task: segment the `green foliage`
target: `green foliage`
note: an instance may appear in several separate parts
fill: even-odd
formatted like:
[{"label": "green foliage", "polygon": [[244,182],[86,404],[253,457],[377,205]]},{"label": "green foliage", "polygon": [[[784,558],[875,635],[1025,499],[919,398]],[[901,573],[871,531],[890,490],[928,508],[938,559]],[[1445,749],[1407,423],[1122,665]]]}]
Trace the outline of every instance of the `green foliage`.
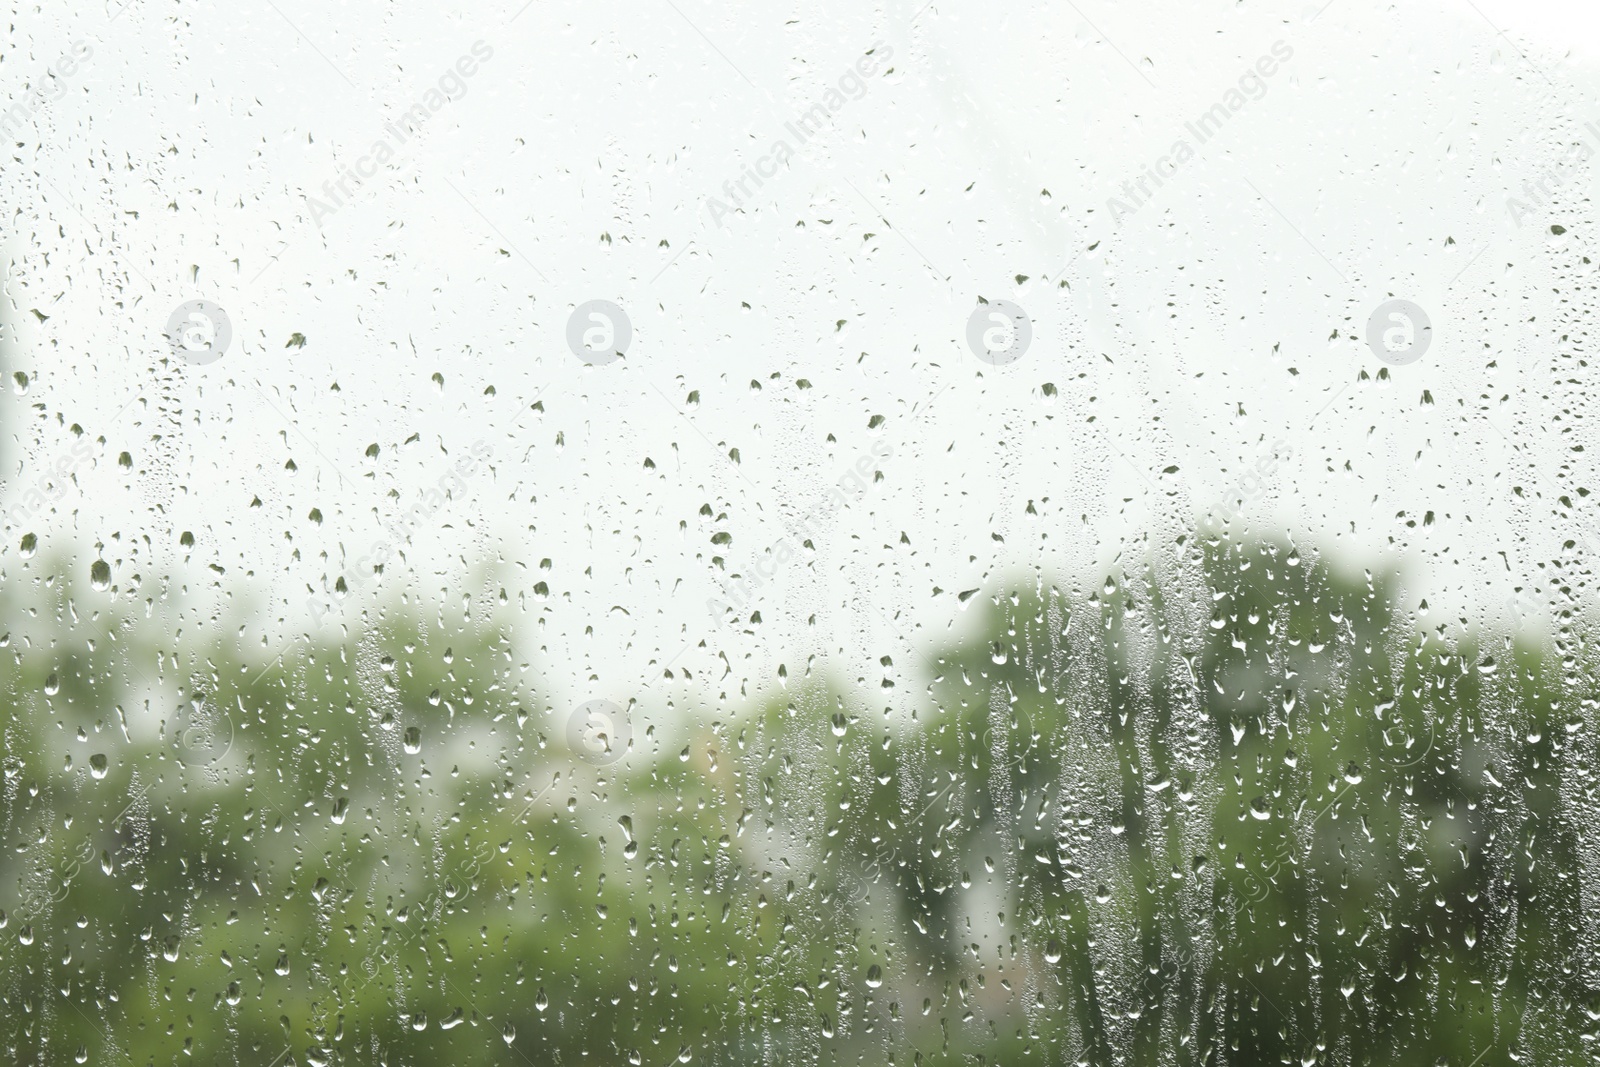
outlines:
[{"label": "green foliage", "polygon": [[632,749],[604,767],[567,748],[566,716],[512,652],[521,616],[513,608],[427,619],[401,603],[252,656],[236,646],[245,617],[189,633],[142,604],[77,589],[64,566],[41,557],[13,567],[0,601],[5,698],[0,1010],[8,1059],[23,1064],[229,1062],[441,1064],[532,1062],[1211,1064],[1590,1063],[1599,1010],[1583,945],[1595,886],[1586,856],[1594,793],[1587,649],[1480,644],[1397,613],[1392,577],[1343,575],[1288,545],[1203,535],[1171,562],[1113,576],[1087,595],[1039,585],[980,600],[972,639],[939,654],[921,693],[886,712],[882,692],[806,676],[752,706],[723,710],[670,671],[632,712]]}]

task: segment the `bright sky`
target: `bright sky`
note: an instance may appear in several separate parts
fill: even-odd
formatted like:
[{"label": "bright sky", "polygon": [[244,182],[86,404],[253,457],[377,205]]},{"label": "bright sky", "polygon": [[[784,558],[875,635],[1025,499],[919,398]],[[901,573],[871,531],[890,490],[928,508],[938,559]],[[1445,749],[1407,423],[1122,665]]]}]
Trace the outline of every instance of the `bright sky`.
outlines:
[{"label": "bright sky", "polygon": [[[768,18],[697,0],[369,8],[301,0],[172,6],[136,2],[113,19],[98,7],[13,15],[0,81],[15,102],[79,39],[93,50],[62,96],[27,117],[1,181],[13,322],[29,390],[6,398],[8,502],[70,450],[72,423],[105,438],[65,499],[4,529],[0,568],[21,566],[20,538],[110,562],[118,596],[161,597],[197,626],[221,595],[268,608],[244,640],[270,648],[307,625],[305,602],[364,556],[478,445],[491,457],[416,521],[386,583],[488,596],[473,569],[499,559],[534,619],[518,639],[563,693],[624,700],[652,657],[752,691],[821,651],[845,677],[867,677],[962,626],[961,592],[997,593],[1035,567],[1075,582],[1169,544],[1284,440],[1291,454],[1243,507],[1247,519],[1356,559],[1403,559],[1438,621],[1511,595],[1577,534],[1553,501],[1594,474],[1562,434],[1582,435],[1583,395],[1553,359],[1582,324],[1567,292],[1582,281],[1593,165],[1561,162],[1595,119],[1600,12],[1555,3],[1329,4],[1156,3],[860,5],[828,0]],[[789,562],[756,598],[765,624],[753,635],[716,629],[704,602],[726,594],[713,558],[744,572],[878,443],[883,479],[819,533],[814,568]],[[863,61],[874,71],[834,109],[830,126],[718,228],[705,203],[771,155],[773,142]],[[1119,224],[1107,207],[1282,44],[1289,52],[1204,148]],[[1428,357],[1387,371],[1364,344],[1368,316],[1391,295],[1417,301],[1435,326]],[[161,334],[174,307],[195,298],[223,306],[236,338],[225,358],[203,367],[172,363]],[[979,298],[1014,301],[1033,319],[1034,345],[1018,362],[993,368],[966,349],[966,323]],[[589,368],[565,348],[572,308],[602,298],[626,309],[635,333],[626,360]],[[332,214],[314,221],[312,201],[382,145],[394,157]],[[1506,197],[1557,165],[1561,196],[1513,224]],[[440,89],[454,97],[403,141],[388,126]]]}]

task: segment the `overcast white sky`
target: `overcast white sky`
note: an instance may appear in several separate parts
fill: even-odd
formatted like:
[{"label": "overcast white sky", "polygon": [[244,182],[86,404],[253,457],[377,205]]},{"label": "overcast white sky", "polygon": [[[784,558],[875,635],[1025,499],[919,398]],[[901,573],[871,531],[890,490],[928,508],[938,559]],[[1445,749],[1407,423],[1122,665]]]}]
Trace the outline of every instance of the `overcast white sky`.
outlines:
[{"label": "overcast white sky", "polygon": [[[306,626],[304,606],[480,441],[493,459],[422,525],[385,583],[483,594],[466,575],[498,562],[530,609],[520,641],[561,693],[625,699],[652,656],[738,691],[823,653],[844,676],[877,678],[880,655],[913,666],[897,628],[924,648],[961,623],[960,592],[997,592],[1035,568],[1073,582],[1167,546],[1281,438],[1294,453],[1244,511],[1252,522],[1357,559],[1403,561],[1438,619],[1502,603],[1579,533],[1554,499],[1589,485],[1583,386],[1572,367],[1589,312],[1592,161],[1565,162],[1577,141],[1599,148],[1600,11],[1552,2],[1184,4],[797,3],[759,13],[694,0],[331,8],[311,0],[190,4],[136,0],[128,9],[16,7],[0,68],[1,103],[19,101],[77,39],[94,54],[16,133],[0,181],[14,366],[31,380],[5,399],[8,502],[70,447],[64,423],[107,438],[54,509],[5,528],[0,569],[21,568],[20,537],[111,563],[118,596],[167,598],[199,626],[222,594],[268,608],[245,639],[271,647]],[[877,441],[892,450],[879,483],[820,536],[814,568],[789,564],[757,600],[765,625],[754,635],[715,630],[704,601],[718,592],[713,556],[742,571]],[[719,229],[704,205],[873,48],[884,62],[820,137]],[[1281,42],[1294,52],[1212,140],[1120,226],[1106,205]],[[353,166],[481,40],[494,53],[353,200],[317,226],[306,199]],[[1424,306],[1436,332],[1425,359],[1387,372],[1361,340],[1371,311],[1393,294]],[[225,358],[204,368],[173,363],[161,333],[174,306],[198,297],[227,309],[236,340]],[[977,298],[1014,300],[1034,319],[1033,347],[1005,368],[980,363],[962,340]],[[584,367],[563,341],[571,308],[596,298],[623,306],[635,332],[626,360]],[[1565,184],[1515,226],[1506,197],[1554,166]]]}]

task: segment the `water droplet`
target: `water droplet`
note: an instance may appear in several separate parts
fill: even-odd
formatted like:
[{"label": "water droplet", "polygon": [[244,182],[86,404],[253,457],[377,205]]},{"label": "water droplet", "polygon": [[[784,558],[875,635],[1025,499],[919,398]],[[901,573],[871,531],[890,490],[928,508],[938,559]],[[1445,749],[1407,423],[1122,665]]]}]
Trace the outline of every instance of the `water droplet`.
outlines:
[{"label": "water droplet", "polygon": [[95,560],[91,567],[90,578],[92,587],[98,591],[105,591],[111,585],[111,571],[108,563],[103,560]]},{"label": "water droplet", "polygon": [[420,752],[421,745],[420,738],[420,728],[414,726],[406,728],[404,733],[403,746],[406,753],[411,754],[416,754]]},{"label": "water droplet", "polygon": [[108,770],[108,761],[106,755],[97,753],[90,756],[90,767],[92,777],[96,779],[103,779],[107,776]]}]

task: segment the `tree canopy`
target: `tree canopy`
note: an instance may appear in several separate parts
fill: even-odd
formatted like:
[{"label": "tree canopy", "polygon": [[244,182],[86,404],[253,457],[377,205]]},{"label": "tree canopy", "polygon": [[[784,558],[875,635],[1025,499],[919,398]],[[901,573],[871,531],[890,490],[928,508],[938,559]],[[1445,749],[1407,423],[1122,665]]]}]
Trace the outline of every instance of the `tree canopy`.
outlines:
[{"label": "tree canopy", "polygon": [[[239,618],[183,633],[66,559],[12,559],[0,597],[5,696],[0,1013],[13,1062],[488,1064],[514,1062],[1225,1064],[1590,1063],[1600,1010],[1593,977],[1593,675],[1587,645],[1427,630],[1395,607],[1392,575],[1343,573],[1306,548],[1208,529],[1186,539],[1172,562],[1108,575],[1085,592],[1031,580],[984,595],[968,641],[885,659],[883,679],[845,684],[818,671],[770,686],[767,697],[732,707],[671,670],[620,712],[615,752],[574,743],[566,708],[517,655],[518,607],[426,609],[404,597],[290,642],[280,660],[247,654],[228,639]],[[912,690],[909,715],[884,691]]]}]

